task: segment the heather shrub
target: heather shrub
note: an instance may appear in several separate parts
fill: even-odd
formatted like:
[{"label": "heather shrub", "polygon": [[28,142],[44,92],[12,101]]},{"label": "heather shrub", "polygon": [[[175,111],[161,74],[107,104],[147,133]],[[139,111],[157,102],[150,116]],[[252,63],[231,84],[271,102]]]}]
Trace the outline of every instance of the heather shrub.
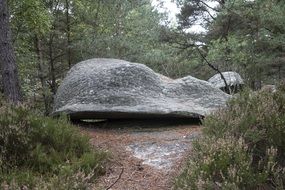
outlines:
[{"label": "heather shrub", "polygon": [[[81,171],[77,171],[71,174],[70,173],[60,172],[59,174],[55,175],[56,174],[49,176],[42,176],[36,175],[32,173],[28,173],[23,171],[21,172],[18,171],[12,175],[8,176],[14,178],[9,181],[3,181],[0,185],[0,189],[12,189],[10,190],[19,189],[32,189],[47,190],[51,190],[56,189],[56,190],[79,189],[89,189],[91,190],[96,189],[96,183],[94,183],[94,176],[96,176],[97,175],[93,172],[87,173]],[[32,180],[28,183],[27,184],[27,180]]]},{"label": "heather shrub", "polygon": [[[87,184],[85,180],[90,179],[87,183],[90,183],[104,173],[104,163],[106,162],[107,154],[106,152],[96,150],[89,144],[89,138],[81,133],[78,128],[70,124],[65,117],[55,119],[38,115],[33,113],[25,106],[14,106],[1,102],[0,111],[0,184],[11,186],[10,190],[14,186],[26,186],[30,188],[47,185],[48,186],[54,183],[58,180],[63,186],[64,179],[74,178],[78,177],[78,181],[73,182],[83,185],[80,183]],[[80,179],[77,174],[80,174]],[[59,175],[61,179],[59,181]],[[66,183],[70,184],[71,182]]]},{"label": "heather shrub", "polygon": [[263,187],[269,187],[283,189],[283,183],[285,171],[284,169],[276,164],[276,149],[272,148],[268,149],[265,156],[262,159],[262,163],[258,164],[257,168],[252,167],[253,159],[251,151],[242,138],[236,140],[234,137],[218,138],[204,137],[195,142],[193,154],[189,160],[184,170],[176,180],[174,189],[253,189],[257,189]]},{"label": "heather shrub", "polygon": [[206,135],[213,137],[222,138],[230,135],[236,138],[242,137],[250,148],[256,163],[266,154],[267,149],[273,147],[277,149],[277,154],[278,164],[284,166],[285,162],[285,95],[285,90],[281,86],[278,91],[274,93],[266,92],[251,93],[250,91],[245,91],[237,98],[232,99],[228,104],[227,108],[218,112],[207,118],[204,122],[205,129],[204,131]]},{"label": "heather shrub", "polygon": [[176,179],[174,189],[284,189],[285,181],[285,97],[285,87],[281,85],[275,93],[267,92],[252,92],[246,90],[229,102],[227,107],[209,116],[203,121],[204,129],[203,137],[197,140],[193,146],[193,152],[190,157],[184,170]]}]

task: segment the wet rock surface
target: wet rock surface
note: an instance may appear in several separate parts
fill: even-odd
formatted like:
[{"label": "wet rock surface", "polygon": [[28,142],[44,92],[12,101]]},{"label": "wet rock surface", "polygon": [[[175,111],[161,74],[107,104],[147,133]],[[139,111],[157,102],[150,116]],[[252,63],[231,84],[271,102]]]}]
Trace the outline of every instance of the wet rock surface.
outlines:
[{"label": "wet rock surface", "polygon": [[216,88],[206,81],[200,80],[190,76],[179,79],[173,80],[162,75],[155,73],[154,71],[142,64],[132,63],[126,61],[113,59],[92,59],[78,63],[72,67],[63,81],[58,90],[56,95],[53,114],[56,115],[63,113],[69,114],[73,119],[102,118],[142,118],[165,117],[179,117],[190,118],[204,116],[216,109],[224,105],[230,96]]}]

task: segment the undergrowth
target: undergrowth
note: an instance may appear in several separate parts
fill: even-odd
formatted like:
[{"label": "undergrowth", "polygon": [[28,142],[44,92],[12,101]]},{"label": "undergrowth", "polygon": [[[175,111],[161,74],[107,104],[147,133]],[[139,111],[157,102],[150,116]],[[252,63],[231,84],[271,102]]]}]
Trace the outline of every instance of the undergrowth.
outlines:
[{"label": "undergrowth", "polygon": [[79,129],[69,123],[65,117],[55,119],[38,115],[32,112],[25,105],[17,106],[13,106],[1,101],[0,106],[0,187],[4,189],[23,189],[21,188],[36,189],[91,189],[97,178],[105,172],[104,166],[108,156],[106,152],[96,150],[90,145],[88,137],[80,132]]},{"label": "undergrowth", "polygon": [[174,189],[273,189],[285,189],[285,86],[281,85],[275,93],[267,92],[251,92],[247,89],[237,97],[232,99],[225,108],[207,117],[203,122],[204,128],[204,135],[194,143],[193,149],[193,153],[190,157],[186,166],[180,176],[176,178]]}]

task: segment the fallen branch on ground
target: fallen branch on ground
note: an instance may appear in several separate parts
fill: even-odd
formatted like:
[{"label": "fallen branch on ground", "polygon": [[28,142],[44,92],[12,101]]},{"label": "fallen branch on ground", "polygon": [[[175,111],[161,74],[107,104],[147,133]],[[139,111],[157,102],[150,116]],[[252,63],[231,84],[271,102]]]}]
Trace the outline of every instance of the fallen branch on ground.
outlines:
[{"label": "fallen branch on ground", "polygon": [[113,182],[115,183],[113,183],[108,187],[105,189],[107,190],[111,189],[121,178],[122,175],[124,171],[124,169],[123,167],[117,179],[115,179],[117,180]]}]

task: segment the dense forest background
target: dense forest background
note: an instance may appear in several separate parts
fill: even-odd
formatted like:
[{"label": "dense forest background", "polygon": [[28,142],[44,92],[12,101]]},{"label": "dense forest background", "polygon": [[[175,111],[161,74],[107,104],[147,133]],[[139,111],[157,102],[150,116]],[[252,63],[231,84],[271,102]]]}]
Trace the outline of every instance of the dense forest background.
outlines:
[{"label": "dense forest background", "polygon": [[[116,58],[145,64],[161,74],[174,78],[190,75],[206,80],[216,73],[215,69],[222,71],[235,71],[241,74],[248,86],[254,89],[258,89],[264,84],[276,84],[285,77],[285,1],[279,0],[176,0],[177,5],[181,9],[176,23],[169,22],[166,13],[160,13],[150,0],[25,0],[21,1],[15,0],[9,0],[10,24],[12,32],[12,40],[16,56],[22,94],[25,100],[46,114],[50,113],[52,109],[53,98],[60,83],[68,70],[75,64],[80,61],[95,57]],[[190,28],[200,23],[205,28],[205,32],[193,32]],[[165,1],[160,0],[161,5]]]},{"label": "dense forest background", "polygon": [[[168,189],[285,189],[285,22],[285,0],[171,0],[177,5],[179,12],[175,22],[169,20],[169,14],[160,10],[166,0],[155,0],[156,7],[153,0],[0,0],[0,137],[0,189],[94,189],[103,186],[110,190],[115,184],[125,189],[125,182],[143,187],[130,189],[158,189],[145,186],[151,185]],[[63,115],[57,118],[51,116],[55,94],[64,77],[70,68],[77,63],[86,59],[103,57],[121,59],[145,64],[157,72],[172,78],[178,78],[190,75],[205,80],[217,73],[228,71],[238,72],[244,80],[246,87],[228,101],[224,107],[206,116],[194,125],[171,118],[175,122],[169,126],[163,123],[169,123],[166,117],[157,119],[158,125],[149,120],[141,121],[146,130],[142,130],[139,120],[129,121],[94,120],[71,124],[70,119]],[[163,153],[163,146],[154,146],[154,141],[170,144],[171,155],[180,155],[185,164],[178,162],[173,165],[173,174],[168,170],[163,174],[161,168],[156,170],[145,167],[141,159],[134,162],[134,157],[128,150],[133,144],[135,148],[141,146],[137,142],[150,145],[150,150],[159,150],[160,154],[172,159],[169,153]],[[188,156],[183,158],[187,138],[191,143]],[[274,85],[267,88],[260,89],[267,84]],[[222,101],[217,93],[216,101]],[[183,145],[177,146],[179,138]],[[162,159],[155,156],[155,162]],[[199,26],[204,30],[195,30]],[[177,153],[171,146],[177,147]]]}]

